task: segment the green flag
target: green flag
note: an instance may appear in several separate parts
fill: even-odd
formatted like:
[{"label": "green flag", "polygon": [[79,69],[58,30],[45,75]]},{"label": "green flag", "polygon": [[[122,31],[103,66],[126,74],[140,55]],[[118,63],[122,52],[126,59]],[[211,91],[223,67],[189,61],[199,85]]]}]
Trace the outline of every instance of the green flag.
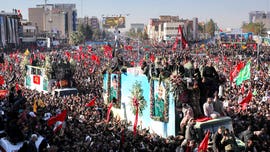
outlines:
[{"label": "green flag", "polygon": [[247,63],[244,68],[240,71],[236,79],[236,85],[241,85],[243,81],[250,79],[251,74],[250,73],[250,66],[251,62],[250,61],[248,62]]}]

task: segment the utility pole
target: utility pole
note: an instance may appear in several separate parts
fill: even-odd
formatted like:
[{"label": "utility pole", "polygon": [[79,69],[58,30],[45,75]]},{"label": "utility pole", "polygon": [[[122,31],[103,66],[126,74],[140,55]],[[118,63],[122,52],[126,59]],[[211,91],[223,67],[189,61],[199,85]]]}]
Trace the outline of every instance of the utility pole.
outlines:
[{"label": "utility pole", "polygon": [[44,9],[44,15],[45,13],[44,18],[44,29],[46,38],[47,38],[46,29],[46,20],[47,22],[46,18],[47,14],[46,15],[47,12],[46,11],[47,1],[49,0],[45,0]]}]

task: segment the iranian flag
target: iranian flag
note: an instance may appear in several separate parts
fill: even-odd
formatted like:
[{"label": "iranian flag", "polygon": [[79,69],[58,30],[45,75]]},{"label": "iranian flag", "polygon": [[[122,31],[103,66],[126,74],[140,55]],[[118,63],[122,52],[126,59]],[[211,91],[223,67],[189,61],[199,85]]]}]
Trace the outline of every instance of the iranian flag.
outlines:
[{"label": "iranian flag", "polygon": [[251,76],[251,71],[250,73],[251,68],[250,66],[251,62],[249,60],[243,69],[242,68],[238,75],[236,79],[236,84],[237,86],[241,85],[243,81],[248,80],[249,80]]},{"label": "iranian flag", "polygon": [[33,83],[39,85],[40,85],[40,76],[38,75],[34,75],[33,78]]},{"label": "iranian flag", "polygon": [[61,130],[62,127],[67,115],[67,110],[63,110],[61,113],[55,116],[50,118],[47,122],[48,126],[50,126],[54,125],[53,131],[56,132],[60,130]]}]

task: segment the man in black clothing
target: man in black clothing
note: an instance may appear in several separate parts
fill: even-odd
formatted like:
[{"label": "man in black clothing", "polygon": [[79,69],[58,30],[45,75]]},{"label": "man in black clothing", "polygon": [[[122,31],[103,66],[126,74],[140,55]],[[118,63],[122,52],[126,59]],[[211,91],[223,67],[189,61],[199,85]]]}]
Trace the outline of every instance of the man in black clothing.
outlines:
[{"label": "man in black clothing", "polygon": [[213,140],[213,147],[215,152],[223,152],[224,151],[224,147],[221,143],[221,141],[223,137],[222,133],[223,135],[223,132],[222,127],[219,127],[217,131],[214,135]]},{"label": "man in black clothing", "polygon": [[203,72],[203,78],[205,79],[205,83],[206,87],[209,91],[207,95],[207,97],[213,97],[215,91],[218,91],[219,77],[218,73],[217,72],[213,66],[212,65],[211,61],[209,61],[207,65],[204,67]]}]

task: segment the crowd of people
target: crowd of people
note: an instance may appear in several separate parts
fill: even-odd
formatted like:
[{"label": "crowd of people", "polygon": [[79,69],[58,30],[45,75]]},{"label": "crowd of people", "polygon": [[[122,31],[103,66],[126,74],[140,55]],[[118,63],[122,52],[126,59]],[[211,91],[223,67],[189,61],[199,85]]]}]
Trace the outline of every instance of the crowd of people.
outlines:
[{"label": "crowd of people", "polygon": [[[24,87],[24,77],[21,68],[20,63],[23,59],[23,50],[15,55],[19,57],[19,62],[15,61],[16,58],[11,58],[9,52],[5,52],[4,63],[1,64],[1,75],[5,77],[5,83],[1,87],[2,90],[9,90],[9,94],[1,99],[1,104],[0,129],[6,131],[0,134],[2,138],[7,138],[13,144],[20,142],[25,142],[25,149],[22,148],[18,151],[57,151],[61,152],[80,151],[183,151],[183,152],[196,150],[201,141],[196,140],[192,127],[195,122],[193,118],[203,115],[215,118],[222,116],[229,116],[233,119],[234,134],[224,128],[220,128],[217,132],[213,134],[214,147],[215,151],[236,151],[233,147],[235,137],[239,137],[245,142],[246,146],[245,151],[269,151],[270,139],[270,99],[269,87],[270,61],[267,57],[268,49],[261,50],[259,55],[251,48],[244,51],[220,48],[209,48],[208,50],[198,51],[194,49],[180,53],[156,49],[154,54],[170,60],[165,61],[170,64],[171,60],[178,60],[183,66],[189,62],[194,70],[198,69],[202,74],[202,83],[204,79],[203,69],[207,66],[213,67],[219,75],[225,77],[224,83],[217,83],[218,87],[212,92],[201,92],[200,99],[194,98],[200,106],[195,106],[191,103],[182,104],[184,110],[187,106],[191,107],[190,117],[185,117],[185,123],[179,121],[179,126],[181,126],[180,133],[175,136],[171,136],[163,138],[147,129],[139,129],[138,133],[135,137],[132,131],[128,129],[132,124],[118,118],[111,117],[109,122],[105,121],[108,108],[104,102],[102,96],[102,75],[106,62],[102,62],[95,66],[95,72],[89,73],[82,60],[78,61],[73,78],[79,91],[78,95],[74,95],[59,97],[55,97],[48,93],[44,93],[28,89]],[[242,86],[237,86],[232,82],[229,81],[229,74],[233,67],[240,61],[246,62],[252,60],[251,76],[250,80],[245,81]],[[54,116],[64,111],[67,110],[67,117],[60,131],[54,131],[54,126],[48,126],[47,121],[50,116]],[[243,111],[239,103],[247,94],[250,89],[253,93],[253,98]],[[32,143],[39,135],[45,138],[44,142],[40,145],[38,150]],[[88,102],[95,98],[95,106],[89,107],[85,106]],[[54,51],[62,57],[65,56],[63,51]],[[48,56],[53,56],[52,52],[41,52]],[[151,56],[151,53],[147,54],[141,53],[141,56]],[[199,89],[202,89],[199,81],[193,85],[199,84]],[[36,112],[33,107],[35,103],[37,107]],[[5,69],[5,64],[12,68]],[[211,107],[212,102],[216,103]],[[30,52],[35,52],[35,50],[30,50]],[[201,56],[200,53],[206,54]],[[149,62],[152,58],[148,58]]]}]

